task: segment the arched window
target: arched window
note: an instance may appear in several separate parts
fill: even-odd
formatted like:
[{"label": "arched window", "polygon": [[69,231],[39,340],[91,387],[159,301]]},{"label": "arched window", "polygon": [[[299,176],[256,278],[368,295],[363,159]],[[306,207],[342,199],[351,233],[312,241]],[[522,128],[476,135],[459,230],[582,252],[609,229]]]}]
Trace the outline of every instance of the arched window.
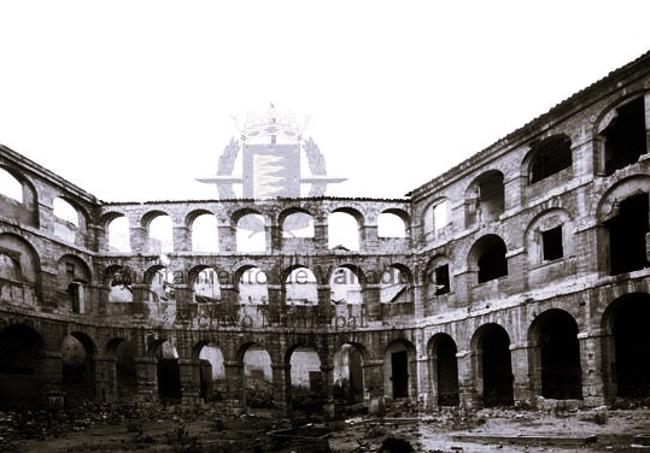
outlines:
[{"label": "arched window", "polygon": [[245,253],[257,253],[266,251],[265,219],[262,215],[255,213],[251,213],[243,216],[237,221],[236,228],[236,237],[237,251]]},{"label": "arched window", "polygon": [[2,195],[20,203],[23,203],[23,187],[21,182],[10,173],[4,169],[0,167],[0,195]]},{"label": "arched window", "polygon": [[426,210],[424,216],[424,230],[426,238],[437,239],[443,236],[445,229],[450,222],[449,209],[449,204],[445,199],[431,204]]},{"label": "arched window", "polygon": [[476,223],[482,225],[496,220],[504,212],[505,206],[504,175],[499,171],[495,170],[490,170],[477,177],[469,188],[466,194],[466,213],[467,225],[470,226]]},{"label": "arched window", "polygon": [[409,277],[397,267],[392,266],[382,273],[380,284],[380,302],[383,303],[409,302],[410,298],[408,292],[410,288],[410,284]]},{"label": "arched window", "polygon": [[219,250],[218,243],[218,229],[217,218],[212,214],[206,214],[208,213],[200,215],[195,218],[191,225],[192,251],[197,252],[216,252]]},{"label": "arched window", "polygon": [[647,129],[650,125],[646,125],[646,117],[644,97],[639,97],[617,108],[607,126],[599,133],[604,139],[604,171],[607,176],[614,172],[638,161],[640,156],[647,153]]},{"label": "arched window", "polygon": [[221,298],[220,284],[219,284],[217,272],[211,268],[205,268],[198,273],[193,287],[195,303],[213,303],[218,302]]},{"label": "arched window", "polygon": [[173,251],[173,225],[171,217],[165,214],[156,214],[150,218],[147,226],[148,240],[148,252],[153,253],[167,253]]},{"label": "arched window", "polygon": [[315,233],[314,230],[314,222],[313,218],[310,214],[303,212],[295,212],[285,217],[282,223],[282,237],[286,239],[295,238],[313,238]]},{"label": "arched window", "polygon": [[328,244],[330,249],[341,248],[351,251],[358,251],[360,248],[360,225],[359,218],[355,217],[351,212],[337,211],[330,214],[328,218],[328,233],[329,231]]},{"label": "arched window", "polygon": [[318,294],[316,277],[311,270],[305,267],[299,267],[291,271],[286,280],[286,303],[289,305],[318,305]]},{"label": "arched window", "polygon": [[472,258],[478,274],[478,283],[482,283],[508,275],[508,267],[506,255],[507,250],[504,242],[498,235],[486,235],[477,241],[472,248]]},{"label": "arched window", "polygon": [[404,219],[394,212],[388,212],[384,212],[379,215],[377,221],[377,233],[378,237],[406,238],[406,223]]},{"label": "arched window", "polygon": [[331,301],[335,304],[360,304],[363,302],[362,289],[358,275],[352,270],[346,267],[337,267],[332,274],[330,279]]},{"label": "arched window", "polygon": [[267,277],[265,272],[259,268],[255,267],[251,267],[243,272],[241,275],[238,284],[240,304],[259,305],[263,305],[268,304],[268,296]]},{"label": "arched window", "polygon": [[572,166],[571,141],[569,137],[563,134],[552,136],[533,146],[532,151],[532,156],[529,169],[529,184],[533,184],[561,171]]},{"label": "arched window", "polygon": [[65,200],[61,198],[56,198],[53,202],[53,212],[54,216],[77,227],[79,226],[79,215],[77,210],[70,203]]},{"label": "arched window", "polygon": [[119,216],[110,221],[107,226],[108,234],[108,243],[111,252],[119,252],[128,253],[131,251],[130,242],[130,228],[128,219],[124,216]]}]

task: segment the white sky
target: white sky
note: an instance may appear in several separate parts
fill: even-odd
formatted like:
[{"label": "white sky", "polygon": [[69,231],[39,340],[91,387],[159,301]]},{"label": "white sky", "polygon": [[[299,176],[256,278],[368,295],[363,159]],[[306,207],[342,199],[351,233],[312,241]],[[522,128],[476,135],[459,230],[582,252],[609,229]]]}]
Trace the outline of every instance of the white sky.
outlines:
[{"label": "white sky", "polygon": [[216,198],[216,188],[194,182],[194,177],[214,175],[220,152],[236,132],[230,114],[264,109],[272,100],[279,110],[290,109],[313,117],[305,135],[313,136],[327,160],[329,175],[346,176],[350,181],[330,188],[331,195],[400,197],[613,70],[650,49],[650,2],[548,1],[524,2],[304,1],[171,2],[163,1],[3,1],[0,5],[0,141],[105,200]]}]

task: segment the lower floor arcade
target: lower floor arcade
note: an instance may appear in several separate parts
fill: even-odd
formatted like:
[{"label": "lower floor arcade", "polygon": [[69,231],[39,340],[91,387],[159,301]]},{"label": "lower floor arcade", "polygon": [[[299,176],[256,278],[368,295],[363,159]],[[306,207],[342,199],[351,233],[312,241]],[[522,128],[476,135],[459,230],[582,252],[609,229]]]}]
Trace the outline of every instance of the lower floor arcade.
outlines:
[{"label": "lower floor arcade", "polygon": [[70,405],[81,400],[115,401],[119,400],[191,402],[222,400],[236,401],[243,407],[271,407],[286,411],[301,409],[321,411],[331,415],[339,406],[356,405],[373,409],[390,400],[408,400],[429,409],[438,406],[486,407],[512,405],[522,401],[533,405],[539,397],[555,400],[582,400],[587,404],[601,404],[619,398],[650,398],[650,329],[645,325],[650,317],[650,293],[630,292],[592,309],[591,324],[561,303],[551,303],[528,310],[525,317],[521,308],[419,329],[321,333],[218,332],[211,336],[209,332],[106,329],[15,316],[0,323],[0,406],[22,407],[41,404]]}]

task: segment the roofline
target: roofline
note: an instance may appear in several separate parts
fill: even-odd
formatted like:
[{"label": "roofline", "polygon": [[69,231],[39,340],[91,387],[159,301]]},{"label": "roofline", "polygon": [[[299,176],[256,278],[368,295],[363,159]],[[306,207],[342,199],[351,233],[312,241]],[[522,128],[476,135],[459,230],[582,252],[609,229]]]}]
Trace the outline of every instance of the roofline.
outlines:
[{"label": "roofline", "polygon": [[362,197],[347,197],[325,196],[319,196],[317,197],[283,197],[263,199],[241,198],[217,199],[201,199],[179,200],[158,200],[136,201],[131,202],[125,201],[108,202],[100,201],[101,206],[145,205],[166,204],[212,203],[263,203],[286,202],[332,201],[350,201],[373,202],[402,203],[410,203],[410,198],[384,198]]},{"label": "roofline", "polygon": [[[650,50],[636,59],[615,70],[588,86],[584,88],[557,104],[545,113],[535,118],[514,131],[499,139],[487,147],[481,150],[434,178],[407,193],[406,197],[416,199],[421,197],[436,186],[447,184],[464,170],[468,169],[470,163],[476,165],[476,161],[486,159],[500,150],[507,146],[513,146],[523,140],[537,128],[554,116],[571,113],[578,107],[579,103],[591,98],[598,93],[598,99],[602,99],[609,94],[601,91],[608,88],[619,89],[612,83],[631,76],[643,66],[647,65],[642,75],[650,71]],[[587,107],[582,106],[579,111]]]}]

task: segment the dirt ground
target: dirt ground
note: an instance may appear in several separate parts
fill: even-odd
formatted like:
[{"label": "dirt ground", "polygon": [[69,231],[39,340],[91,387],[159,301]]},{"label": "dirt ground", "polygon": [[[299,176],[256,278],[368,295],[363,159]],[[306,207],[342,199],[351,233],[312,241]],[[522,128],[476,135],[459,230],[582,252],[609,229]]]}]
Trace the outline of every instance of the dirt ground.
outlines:
[{"label": "dirt ground", "polygon": [[[502,452],[603,451],[629,451],[650,450],[650,412],[647,408],[635,409],[612,409],[531,411],[495,409],[470,412],[451,410],[418,416],[390,413],[384,418],[356,417],[330,422],[300,420],[296,421],[274,418],[269,411],[259,410],[253,414],[224,419],[210,405],[190,410],[174,406],[161,409],[88,405],[74,410],[54,413],[41,412],[0,412],[0,451],[33,452],[123,452],[136,450],[146,452],[235,452],[239,453],[272,451],[283,452],[373,452],[396,439],[405,440],[417,452],[465,452],[498,451]],[[403,448],[389,451],[409,451]]]}]

